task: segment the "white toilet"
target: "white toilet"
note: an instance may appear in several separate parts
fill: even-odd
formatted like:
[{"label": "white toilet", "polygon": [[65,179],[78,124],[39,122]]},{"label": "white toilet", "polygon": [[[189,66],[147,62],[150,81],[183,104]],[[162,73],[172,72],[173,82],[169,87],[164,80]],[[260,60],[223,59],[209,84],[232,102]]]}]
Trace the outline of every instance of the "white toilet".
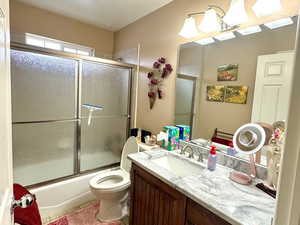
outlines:
[{"label": "white toilet", "polygon": [[92,178],[89,183],[92,192],[100,202],[100,207],[98,212],[96,216],[99,221],[106,222],[110,222],[120,220],[124,217],[128,215],[128,208],[127,201],[129,192],[130,180],[130,175],[131,161],[126,158],[128,154],[139,152],[139,148],[135,137],[130,137],[125,144],[123,148],[121,159],[120,169],[102,173]]}]

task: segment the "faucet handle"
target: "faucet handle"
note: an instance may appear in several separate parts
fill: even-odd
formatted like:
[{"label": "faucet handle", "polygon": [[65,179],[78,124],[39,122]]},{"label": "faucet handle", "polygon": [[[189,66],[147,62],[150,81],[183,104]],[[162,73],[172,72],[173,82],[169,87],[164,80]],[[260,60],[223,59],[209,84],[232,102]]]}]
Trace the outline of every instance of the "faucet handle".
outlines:
[{"label": "faucet handle", "polygon": [[202,150],[198,149],[197,151],[198,157],[197,161],[202,162],[204,161],[204,157],[203,156],[204,152]]},{"label": "faucet handle", "polygon": [[190,159],[194,158],[194,152],[192,150],[189,155],[189,158],[192,158]]},{"label": "faucet handle", "polygon": [[198,159],[197,161],[201,162],[205,161],[203,159],[203,156],[201,152],[199,152]]},{"label": "faucet handle", "polygon": [[185,146],[181,148],[180,154],[183,155],[184,154],[184,150]]}]

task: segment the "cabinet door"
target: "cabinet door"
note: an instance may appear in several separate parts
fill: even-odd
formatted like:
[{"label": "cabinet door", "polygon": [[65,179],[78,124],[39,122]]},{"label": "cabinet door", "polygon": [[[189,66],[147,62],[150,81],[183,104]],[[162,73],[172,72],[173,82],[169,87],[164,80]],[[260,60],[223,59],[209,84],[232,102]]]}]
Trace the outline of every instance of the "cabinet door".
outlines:
[{"label": "cabinet door", "polygon": [[195,202],[189,199],[187,202],[187,210],[186,221],[185,225],[232,225],[221,218],[211,212],[205,208],[201,206]]},{"label": "cabinet door", "polygon": [[147,172],[138,167],[133,165],[131,172],[131,179],[132,183],[131,188],[131,204],[130,221],[130,225],[184,225],[185,219],[186,197],[177,191],[153,176]]}]

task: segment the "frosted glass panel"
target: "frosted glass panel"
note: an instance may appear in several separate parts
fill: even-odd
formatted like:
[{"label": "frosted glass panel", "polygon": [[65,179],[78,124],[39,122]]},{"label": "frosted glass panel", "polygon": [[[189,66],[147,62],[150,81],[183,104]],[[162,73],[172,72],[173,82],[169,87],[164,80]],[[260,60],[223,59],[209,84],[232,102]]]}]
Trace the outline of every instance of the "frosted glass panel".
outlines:
[{"label": "frosted glass panel", "polygon": [[178,124],[187,125],[191,125],[192,111],[193,98],[194,86],[194,80],[192,80],[177,78],[176,81],[176,97],[175,118],[175,124],[180,125]]},{"label": "frosted glass panel", "polygon": [[73,60],[62,58],[15,50],[11,50],[11,57],[12,89],[12,110],[13,122],[35,121],[69,119],[75,117],[75,74],[77,66],[77,62]]},{"label": "frosted glass panel", "polygon": [[[109,115],[128,115],[128,101],[130,70],[122,68],[106,66],[99,64],[88,62],[83,62],[82,83],[82,96],[81,100],[82,104],[90,104],[104,107],[103,111],[97,111],[92,115],[102,115],[100,116]],[[81,108],[82,116],[88,116],[88,110],[82,107]]]},{"label": "frosted glass panel", "polygon": [[26,124],[17,124],[13,125],[13,162],[14,182],[24,185],[29,185],[62,177],[72,175],[74,170],[74,158],[75,140],[76,122],[60,122],[58,123]]},{"label": "frosted glass panel", "polygon": [[96,118],[94,117],[91,122],[90,126],[88,126],[87,119],[82,119],[81,130],[81,171],[97,168],[109,165],[120,162],[122,148],[126,141],[127,135],[127,125],[128,119],[125,117],[106,117]]}]

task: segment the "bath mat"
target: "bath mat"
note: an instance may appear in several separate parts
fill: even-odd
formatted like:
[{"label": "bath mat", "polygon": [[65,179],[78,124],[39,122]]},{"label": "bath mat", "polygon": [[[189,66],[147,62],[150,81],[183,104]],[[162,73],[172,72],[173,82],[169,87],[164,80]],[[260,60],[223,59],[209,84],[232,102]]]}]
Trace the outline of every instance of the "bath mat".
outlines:
[{"label": "bath mat", "polygon": [[97,220],[95,216],[99,207],[99,203],[95,203],[71,213],[71,214],[62,217],[48,224],[49,225],[123,225],[121,224],[123,223],[119,222],[102,223]]}]

